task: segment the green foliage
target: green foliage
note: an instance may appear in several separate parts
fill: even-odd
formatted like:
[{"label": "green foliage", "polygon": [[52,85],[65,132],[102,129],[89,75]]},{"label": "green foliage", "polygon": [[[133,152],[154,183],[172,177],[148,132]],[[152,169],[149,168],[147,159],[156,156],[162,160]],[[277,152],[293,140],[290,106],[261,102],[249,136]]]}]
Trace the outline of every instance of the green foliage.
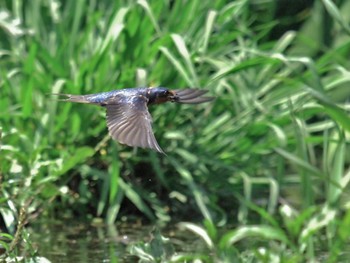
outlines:
[{"label": "green foliage", "polygon": [[[141,216],[149,220],[162,222],[192,220],[185,227],[198,235],[217,259],[224,262],[230,259],[270,262],[274,257],[289,262],[317,261],[317,251],[323,250],[330,263],[340,260],[349,237],[348,189],[349,179],[349,101],[350,61],[349,20],[350,4],[345,1],[337,6],[332,0],[315,1],[295,18],[275,16],[279,1],[208,1],[96,1],[90,0],[68,1],[28,1],[15,0],[0,2],[0,148],[0,214],[7,231],[14,233],[21,208],[26,208],[29,222],[37,217],[77,217],[91,220],[95,217],[102,217],[110,224],[123,216],[130,218]],[[198,105],[163,105],[151,108],[155,135],[167,157],[148,150],[129,148],[109,139],[102,109],[89,105],[78,105],[52,100],[50,93],[86,94],[137,86],[164,86],[172,88],[197,87],[208,89],[216,98],[215,102]],[[219,226],[226,226],[230,223],[238,225],[221,235]],[[201,254],[182,260],[211,260]],[[156,253],[151,248],[141,246],[139,252]],[[193,223],[206,222],[204,227]],[[246,239],[249,247],[243,247]]]},{"label": "green foliage", "polygon": [[152,234],[153,236],[149,243],[132,244],[129,248],[131,255],[135,255],[139,257],[141,262],[164,262],[169,260],[173,257],[174,253],[174,249],[169,240],[161,235],[159,229],[155,229]]}]

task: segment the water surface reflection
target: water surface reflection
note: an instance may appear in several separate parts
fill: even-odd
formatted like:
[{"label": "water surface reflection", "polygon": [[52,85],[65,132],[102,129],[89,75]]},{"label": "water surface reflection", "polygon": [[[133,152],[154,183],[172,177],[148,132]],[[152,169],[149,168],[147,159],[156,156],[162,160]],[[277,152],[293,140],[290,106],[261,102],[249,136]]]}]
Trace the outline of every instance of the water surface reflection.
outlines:
[{"label": "water surface reflection", "polygon": [[[53,221],[35,224],[30,227],[31,239],[34,246],[38,248],[38,254],[54,263],[59,262],[65,263],[94,262],[138,262],[138,258],[129,254],[127,250],[128,245],[141,242],[149,242],[153,237],[155,227],[138,224],[122,223],[118,223],[114,225],[103,225],[105,224],[92,225],[88,223],[76,222],[70,220],[62,222]],[[188,231],[180,231],[177,227],[169,228],[161,230],[161,235],[170,238],[174,251],[188,253],[195,251],[199,252],[205,250],[205,246],[202,240]]]},{"label": "water surface reflection", "polygon": [[126,253],[126,248],[129,243],[142,240],[146,241],[152,228],[149,226],[142,226],[135,224],[129,224],[121,223],[114,225],[93,225],[86,223],[82,223],[69,221],[65,222],[52,222],[52,221],[34,225],[30,228],[31,238],[34,244],[38,249],[39,255],[44,257],[53,262],[71,263],[72,262],[136,262],[137,258]]}]

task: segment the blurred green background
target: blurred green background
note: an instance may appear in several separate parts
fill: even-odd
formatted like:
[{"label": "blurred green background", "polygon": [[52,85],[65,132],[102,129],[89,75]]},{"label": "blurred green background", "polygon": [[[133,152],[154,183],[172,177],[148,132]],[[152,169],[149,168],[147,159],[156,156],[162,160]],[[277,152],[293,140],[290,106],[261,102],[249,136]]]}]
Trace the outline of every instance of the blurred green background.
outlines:
[{"label": "blurred green background", "polygon": [[[67,1],[61,0],[39,1],[2,0],[0,4],[0,129],[1,133],[0,172],[0,230],[13,236],[22,210],[28,224],[50,218],[93,222],[98,217],[110,225],[119,220],[170,224],[187,221],[183,226],[204,240],[217,262],[234,259],[241,260],[248,254],[251,259],[270,263],[273,256],[284,262],[305,262],[319,259],[320,252],[330,263],[345,258],[350,232],[349,194],[350,68],[350,1],[286,1],[260,0],[212,1],[208,0],[174,1],[105,1],[87,0]],[[86,94],[131,87],[163,86],[175,89],[193,87],[208,88],[210,95],[217,97],[214,102],[194,106],[167,104],[150,108],[154,121],[153,127],[157,140],[168,156],[151,151],[123,146],[109,138],[103,109],[95,106],[57,102],[49,94],[54,93]],[[242,240],[260,240],[245,248],[235,247]],[[23,249],[11,250],[0,240],[7,253],[18,253]]]}]

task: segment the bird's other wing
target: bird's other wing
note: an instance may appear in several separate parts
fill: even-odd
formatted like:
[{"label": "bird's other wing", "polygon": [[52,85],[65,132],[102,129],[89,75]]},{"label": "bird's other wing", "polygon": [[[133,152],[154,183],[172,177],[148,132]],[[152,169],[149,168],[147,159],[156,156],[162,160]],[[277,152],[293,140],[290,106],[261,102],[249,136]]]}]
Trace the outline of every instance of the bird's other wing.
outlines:
[{"label": "bird's other wing", "polygon": [[175,90],[174,93],[175,91],[177,97],[177,101],[175,101],[179,103],[192,104],[197,104],[206,102],[214,100],[214,97],[204,96],[202,96],[208,92],[208,90],[194,89],[182,89],[180,90]]},{"label": "bird's other wing", "polygon": [[131,96],[121,97],[117,96],[108,101],[105,106],[107,110],[106,119],[107,117],[107,127],[112,138],[126,145],[153,149],[161,153],[164,153],[160,146],[159,146],[153,133],[152,126],[151,127],[152,118],[148,110],[147,105],[148,99],[141,95],[135,95]]}]

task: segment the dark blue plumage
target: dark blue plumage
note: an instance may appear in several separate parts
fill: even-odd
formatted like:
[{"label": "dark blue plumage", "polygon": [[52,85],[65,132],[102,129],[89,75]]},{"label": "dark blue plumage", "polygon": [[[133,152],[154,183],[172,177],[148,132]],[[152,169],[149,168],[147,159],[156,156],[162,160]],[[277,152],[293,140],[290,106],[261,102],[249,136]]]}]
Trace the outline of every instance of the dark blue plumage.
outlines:
[{"label": "dark blue plumage", "polygon": [[151,125],[152,119],[148,111],[148,105],[164,103],[169,101],[172,102],[192,104],[204,103],[215,99],[212,97],[202,96],[208,91],[197,89],[171,90],[163,87],[155,88],[131,88],[93,94],[83,95],[61,94],[53,94],[63,96],[65,101],[94,104],[106,107],[107,113],[107,125],[112,138],[126,145],[153,149],[163,153],[154,136]]}]

